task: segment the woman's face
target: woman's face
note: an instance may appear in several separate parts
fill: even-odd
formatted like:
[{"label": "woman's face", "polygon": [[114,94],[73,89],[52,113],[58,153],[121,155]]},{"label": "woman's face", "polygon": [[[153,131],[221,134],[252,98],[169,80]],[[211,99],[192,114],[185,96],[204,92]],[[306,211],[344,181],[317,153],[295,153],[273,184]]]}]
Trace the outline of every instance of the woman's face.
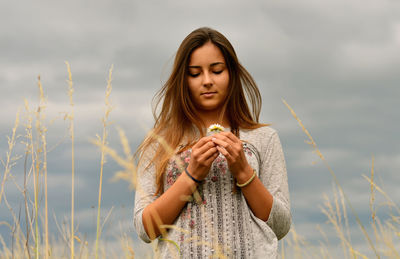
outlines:
[{"label": "woman's face", "polygon": [[188,84],[191,97],[197,108],[202,111],[213,112],[219,112],[223,105],[228,94],[229,80],[229,72],[226,66],[225,60],[222,53],[219,48],[209,41],[207,43],[193,51],[191,55],[188,70]]}]

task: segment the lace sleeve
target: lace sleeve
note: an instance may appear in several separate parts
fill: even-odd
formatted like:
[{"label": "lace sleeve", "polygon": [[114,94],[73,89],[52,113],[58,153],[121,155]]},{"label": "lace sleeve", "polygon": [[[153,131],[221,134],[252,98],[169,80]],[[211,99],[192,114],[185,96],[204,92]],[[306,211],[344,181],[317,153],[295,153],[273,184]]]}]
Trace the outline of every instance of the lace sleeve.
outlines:
[{"label": "lace sleeve", "polygon": [[156,191],[156,180],[155,169],[154,165],[147,166],[150,160],[149,155],[143,158],[143,160],[140,164],[137,171],[137,180],[138,178],[135,194],[134,217],[134,226],[138,235],[144,242],[148,243],[152,242],[149,237],[144,228],[142,218],[142,214],[145,207],[154,201],[158,197],[154,195]]},{"label": "lace sleeve", "polygon": [[278,239],[278,240],[282,238],[289,232],[291,223],[290,201],[289,198],[288,182],[286,168],[284,156],[280,140],[276,131],[274,130],[263,153],[260,175],[261,180],[273,197],[273,202],[269,217],[266,222],[274,232]]}]

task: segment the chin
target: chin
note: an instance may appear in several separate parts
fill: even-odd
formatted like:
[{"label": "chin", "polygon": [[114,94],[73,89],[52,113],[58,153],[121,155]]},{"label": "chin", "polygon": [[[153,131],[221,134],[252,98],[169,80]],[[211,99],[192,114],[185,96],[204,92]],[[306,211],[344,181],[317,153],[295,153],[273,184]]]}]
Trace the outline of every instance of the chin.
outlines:
[{"label": "chin", "polygon": [[213,110],[217,108],[219,106],[215,104],[211,104],[210,103],[206,104],[198,105],[200,106],[198,107],[204,110]]},{"label": "chin", "polygon": [[212,112],[213,111],[220,110],[221,106],[217,105],[211,105],[213,106],[209,105],[205,105],[198,108],[202,109],[200,110]]}]

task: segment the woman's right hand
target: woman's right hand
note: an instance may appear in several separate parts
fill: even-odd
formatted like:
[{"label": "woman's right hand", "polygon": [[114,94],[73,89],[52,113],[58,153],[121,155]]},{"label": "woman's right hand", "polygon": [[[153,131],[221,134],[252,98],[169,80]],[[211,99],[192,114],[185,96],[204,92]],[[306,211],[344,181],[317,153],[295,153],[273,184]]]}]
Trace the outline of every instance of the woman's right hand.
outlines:
[{"label": "woman's right hand", "polygon": [[216,147],[216,145],[212,140],[212,136],[202,137],[194,146],[193,145],[190,159],[189,164],[187,168],[188,172],[197,180],[201,181],[206,177],[209,171],[213,161],[218,157],[219,153]]}]

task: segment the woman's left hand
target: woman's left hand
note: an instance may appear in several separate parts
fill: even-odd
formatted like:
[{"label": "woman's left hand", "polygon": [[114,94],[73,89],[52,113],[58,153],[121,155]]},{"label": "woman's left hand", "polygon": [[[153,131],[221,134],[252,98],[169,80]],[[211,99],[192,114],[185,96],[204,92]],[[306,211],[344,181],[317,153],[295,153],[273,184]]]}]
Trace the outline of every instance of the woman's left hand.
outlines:
[{"label": "woman's left hand", "polygon": [[238,138],[231,132],[222,132],[213,135],[212,141],[217,145],[217,150],[224,155],[227,160],[229,168],[232,174],[237,180],[239,182],[245,182],[253,172],[252,168],[248,163],[244,153],[243,148],[242,141]]},{"label": "woman's left hand", "polygon": [[230,170],[237,183],[242,184],[247,183],[241,190],[251,210],[255,216],[264,221],[268,220],[271,210],[273,202],[273,197],[266,188],[257,176],[248,183],[252,176],[253,171],[246,158],[243,149],[242,141],[236,137],[232,132],[223,132],[213,135],[212,141],[216,144],[217,150],[225,156]]}]

